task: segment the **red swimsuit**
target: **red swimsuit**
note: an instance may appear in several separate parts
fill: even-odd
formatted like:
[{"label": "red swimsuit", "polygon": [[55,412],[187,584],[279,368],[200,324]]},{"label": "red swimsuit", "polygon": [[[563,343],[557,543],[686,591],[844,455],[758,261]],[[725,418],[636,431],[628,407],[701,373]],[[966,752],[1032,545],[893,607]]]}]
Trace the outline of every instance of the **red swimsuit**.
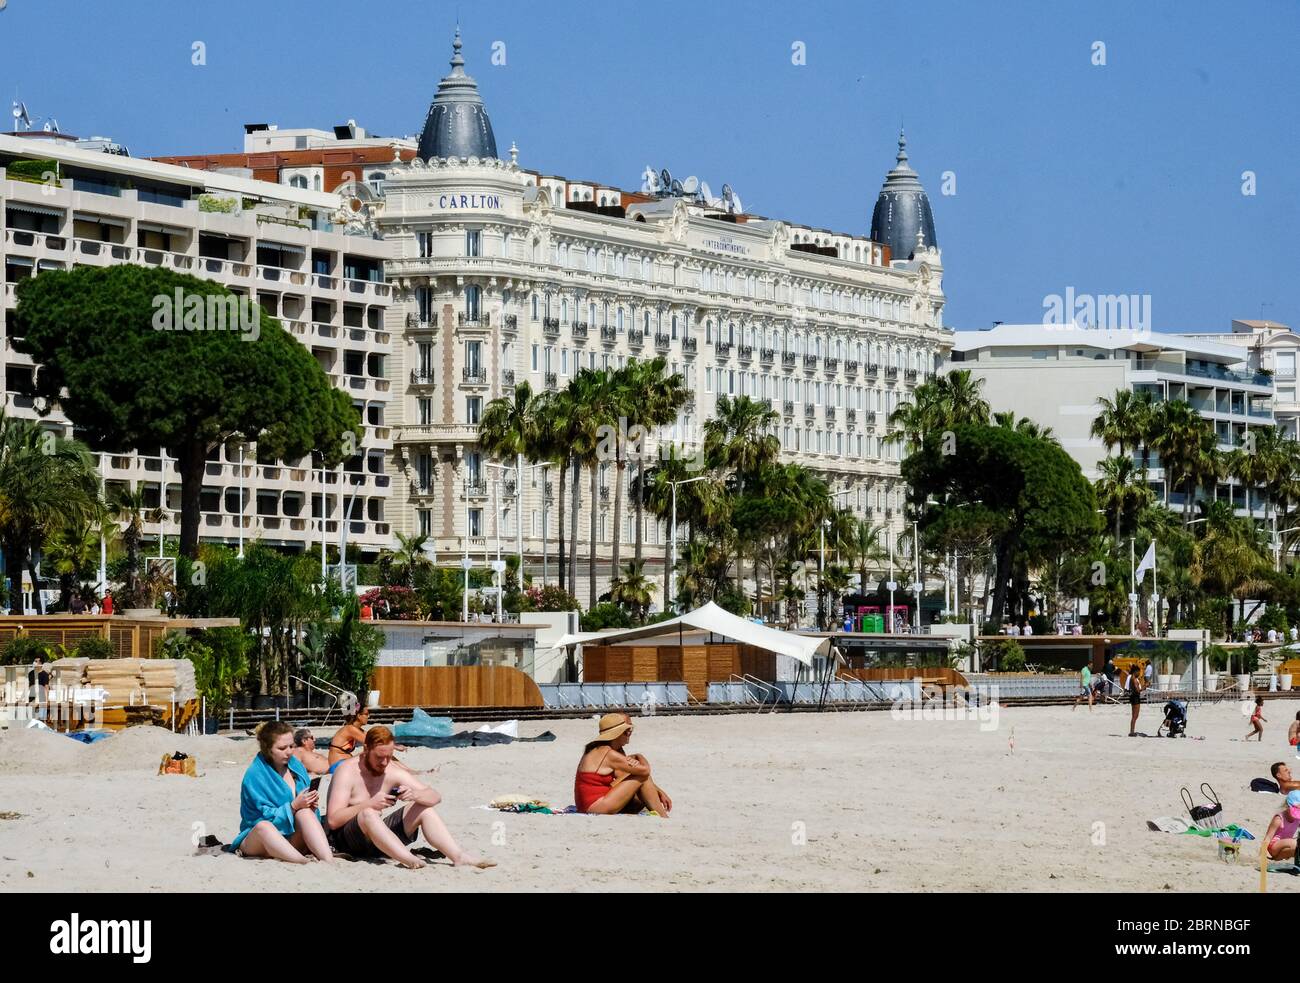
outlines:
[{"label": "red swimsuit", "polygon": [[593,805],[607,794],[614,783],[615,777],[612,771],[609,775],[602,775],[595,771],[588,772],[578,771],[575,776],[574,797],[577,811],[581,813],[587,813]]}]

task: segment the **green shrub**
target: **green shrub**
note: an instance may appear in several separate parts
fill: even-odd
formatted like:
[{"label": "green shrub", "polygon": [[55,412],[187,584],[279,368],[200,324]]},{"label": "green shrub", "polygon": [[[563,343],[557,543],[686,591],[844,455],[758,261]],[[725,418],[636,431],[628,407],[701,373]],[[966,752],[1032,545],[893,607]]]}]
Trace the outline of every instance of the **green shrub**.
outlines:
[{"label": "green shrub", "polygon": [[27,635],[18,635],[0,649],[0,664],[9,665],[24,665],[32,663],[38,657],[46,661],[50,659],[52,648],[47,641]]},{"label": "green shrub", "polygon": [[627,611],[618,605],[611,602],[603,602],[596,605],[582,615],[581,620],[581,631],[597,631],[612,628],[627,628],[632,626],[632,620]]},{"label": "green shrub", "polygon": [[1269,629],[1273,629],[1284,634],[1288,631],[1289,625],[1285,610],[1277,606],[1270,606],[1258,620],[1256,626],[1265,634]]},{"label": "green shrub", "polygon": [[982,660],[986,668],[991,665],[995,667],[993,671],[1006,672],[1024,672],[1026,662],[1023,649],[1018,642],[1013,639],[1006,639],[984,643],[982,653]]},{"label": "green shrub", "polygon": [[116,653],[110,642],[101,636],[89,636],[78,641],[72,651],[74,657],[94,659],[110,659],[115,657]]},{"label": "green shrub", "polygon": [[1224,647],[1217,645],[1213,645],[1207,647],[1204,651],[1210,670],[1214,672],[1222,672],[1226,670],[1228,663],[1228,652]]}]

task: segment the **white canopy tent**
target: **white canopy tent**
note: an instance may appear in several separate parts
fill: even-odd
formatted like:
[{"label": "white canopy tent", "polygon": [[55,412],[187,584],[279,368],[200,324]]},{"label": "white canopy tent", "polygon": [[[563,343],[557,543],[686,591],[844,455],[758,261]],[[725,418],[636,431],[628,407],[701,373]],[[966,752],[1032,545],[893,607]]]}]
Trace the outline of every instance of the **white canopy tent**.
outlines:
[{"label": "white canopy tent", "polygon": [[556,648],[566,648],[585,643],[612,644],[688,630],[705,631],[795,659],[803,666],[812,668],[814,655],[829,655],[831,641],[829,637],[808,637],[764,626],[741,618],[710,602],[697,609],[675,618],[644,626],[608,632],[587,632],[567,634],[554,643]]}]

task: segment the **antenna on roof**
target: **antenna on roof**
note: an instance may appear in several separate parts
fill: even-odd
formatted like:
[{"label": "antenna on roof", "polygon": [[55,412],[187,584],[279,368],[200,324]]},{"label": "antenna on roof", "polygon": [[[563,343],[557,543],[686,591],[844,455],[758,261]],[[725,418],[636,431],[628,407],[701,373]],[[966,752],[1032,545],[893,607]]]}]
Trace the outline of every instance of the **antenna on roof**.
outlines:
[{"label": "antenna on roof", "polygon": [[660,186],[659,190],[661,194],[667,194],[671,192],[673,179],[668,169],[662,168],[659,175]]}]

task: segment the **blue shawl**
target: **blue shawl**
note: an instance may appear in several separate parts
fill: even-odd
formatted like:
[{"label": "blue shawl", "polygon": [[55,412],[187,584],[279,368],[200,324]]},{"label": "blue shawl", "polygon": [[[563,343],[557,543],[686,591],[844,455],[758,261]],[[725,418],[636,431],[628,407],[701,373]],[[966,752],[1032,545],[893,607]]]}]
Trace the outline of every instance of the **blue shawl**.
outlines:
[{"label": "blue shawl", "polygon": [[288,785],[259,751],[248,767],[242,779],[240,802],[241,830],[231,846],[237,849],[256,823],[270,821],[283,836],[290,837],[296,829],[291,805],[292,799],[309,787],[310,779],[301,762],[295,757],[289,758],[288,767],[294,778],[294,792],[290,793]]}]

